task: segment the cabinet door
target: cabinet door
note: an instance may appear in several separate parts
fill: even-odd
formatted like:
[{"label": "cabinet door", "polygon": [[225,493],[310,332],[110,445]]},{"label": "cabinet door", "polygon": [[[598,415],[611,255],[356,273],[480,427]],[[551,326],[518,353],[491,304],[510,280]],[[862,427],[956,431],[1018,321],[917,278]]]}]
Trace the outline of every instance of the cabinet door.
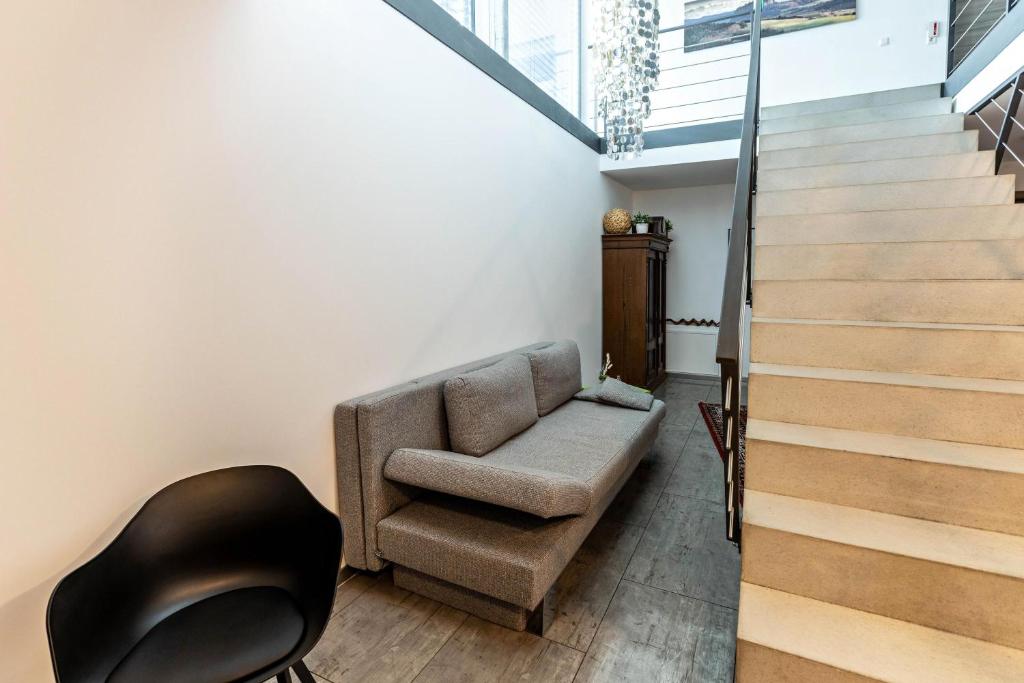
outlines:
[{"label": "cabinet door", "polygon": [[660,252],[650,249],[647,253],[647,292],[645,330],[645,385],[649,385],[656,380],[659,373],[659,329],[658,318],[663,307],[662,302],[663,294],[661,286],[662,277],[660,271]]},{"label": "cabinet door", "polygon": [[667,252],[658,252],[659,283],[658,288],[659,293],[660,309],[656,320],[658,356],[657,371],[658,375],[663,374],[667,366],[667,340],[666,331],[667,309]]}]

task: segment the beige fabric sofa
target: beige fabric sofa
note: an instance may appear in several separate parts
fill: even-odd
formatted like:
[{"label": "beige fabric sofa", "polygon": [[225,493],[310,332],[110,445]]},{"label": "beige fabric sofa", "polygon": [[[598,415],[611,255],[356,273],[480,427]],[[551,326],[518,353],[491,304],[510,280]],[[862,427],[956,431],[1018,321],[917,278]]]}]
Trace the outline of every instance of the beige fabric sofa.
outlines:
[{"label": "beige fabric sofa", "polygon": [[[578,351],[572,342],[544,342],[444,371],[340,404],[335,411],[338,488],[347,564],[376,572],[393,562],[396,584],[513,629],[538,628],[543,598],[655,440],[666,407],[656,400],[649,411],[632,410],[598,403],[564,399],[579,387]],[[478,371],[485,375],[500,364],[521,373],[519,356],[531,356],[539,415],[531,419],[532,425],[479,457],[453,452],[445,396],[445,382]],[[536,358],[558,353],[559,366],[539,372]],[[465,431],[467,414],[463,406],[452,421]],[[479,416],[483,423],[500,413],[483,407]],[[575,377],[570,371],[575,353]]]}]

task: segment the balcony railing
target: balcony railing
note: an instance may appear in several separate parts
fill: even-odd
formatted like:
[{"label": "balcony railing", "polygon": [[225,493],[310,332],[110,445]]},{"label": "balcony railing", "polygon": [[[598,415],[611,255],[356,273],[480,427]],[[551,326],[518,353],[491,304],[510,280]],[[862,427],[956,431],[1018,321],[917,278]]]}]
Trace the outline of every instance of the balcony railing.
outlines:
[{"label": "balcony railing", "polygon": [[1018,0],[951,0],[950,7],[948,58],[947,74],[951,74],[981,43],[1013,7],[1017,4]]},{"label": "balcony railing", "polygon": [[[664,28],[660,31],[661,76],[658,87],[652,95],[652,114],[646,126],[649,131],[698,124],[741,119],[747,90],[749,57],[750,13],[744,12],[727,16],[691,21],[681,25]],[[704,39],[707,29],[727,25],[740,28],[727,38]]]}]

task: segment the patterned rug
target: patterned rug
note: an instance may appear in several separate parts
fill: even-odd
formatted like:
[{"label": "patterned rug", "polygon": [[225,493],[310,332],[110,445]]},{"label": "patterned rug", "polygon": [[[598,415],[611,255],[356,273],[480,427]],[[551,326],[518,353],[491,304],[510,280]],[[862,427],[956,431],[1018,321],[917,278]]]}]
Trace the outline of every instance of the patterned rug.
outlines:
[{"label": "patterned rug", "polygon": [[[723,413],[721,404],[700,402],[699,407],[701,414],[721,458],[725,462],[726,455],[722,436],[724,432],[723,423]],[[740,433],[738,453],[739,457],[739,473],[740,499],[742,504],[745,475],[745,438],[747,415],[747,410],[744,406],[740,408],[740,422],[739,429]]]}]

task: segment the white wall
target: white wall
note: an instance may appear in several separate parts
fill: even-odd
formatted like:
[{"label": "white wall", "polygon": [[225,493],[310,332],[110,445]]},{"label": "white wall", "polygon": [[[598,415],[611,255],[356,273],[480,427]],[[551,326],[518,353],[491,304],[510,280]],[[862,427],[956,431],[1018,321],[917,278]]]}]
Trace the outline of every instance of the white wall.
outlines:
[{"label": "white wall", "polygon": [[[944,82],[945,78],[949,0],[858,0],[858,15],[855,21],[768,38],[763,42],[762,103],[766,106]],[[926,42],[927,29],[933,20],[942,22],[942,35],[933,45]],[[890,43],[883,47],[878,43],[887,37]]]},{"label": "white wall", "polygon": [[[700,319],[719,320],[727,251],[727,242],[733,204],[734,184],[633,192],[634,209],[652,215],[663,215],[674,224],[667,274],[667,312],[670,319]],[[719,374],[715,361],[717,329],[669,325],[667,370],[671,372],[712,375]]]},{"label": "white wall", "polygon": [[598,156],[379,0],[220,3],[39,0],[8,6],[0,27],[0,191],[0,434],[0,539],[0,635],[8,680],[36,681],[50,678],[42,614],[52,583],[141,500],[168,483],[200,471],[246,463],[274,463],[290,468],[331,508],[335,503],[332,407],[341,400],[458,363],[544,338],[572,337],[580,341],[587,377],[596,374],[600,351],[600,218],[610,206],[631,206],[628,191],[598,173]]}]

